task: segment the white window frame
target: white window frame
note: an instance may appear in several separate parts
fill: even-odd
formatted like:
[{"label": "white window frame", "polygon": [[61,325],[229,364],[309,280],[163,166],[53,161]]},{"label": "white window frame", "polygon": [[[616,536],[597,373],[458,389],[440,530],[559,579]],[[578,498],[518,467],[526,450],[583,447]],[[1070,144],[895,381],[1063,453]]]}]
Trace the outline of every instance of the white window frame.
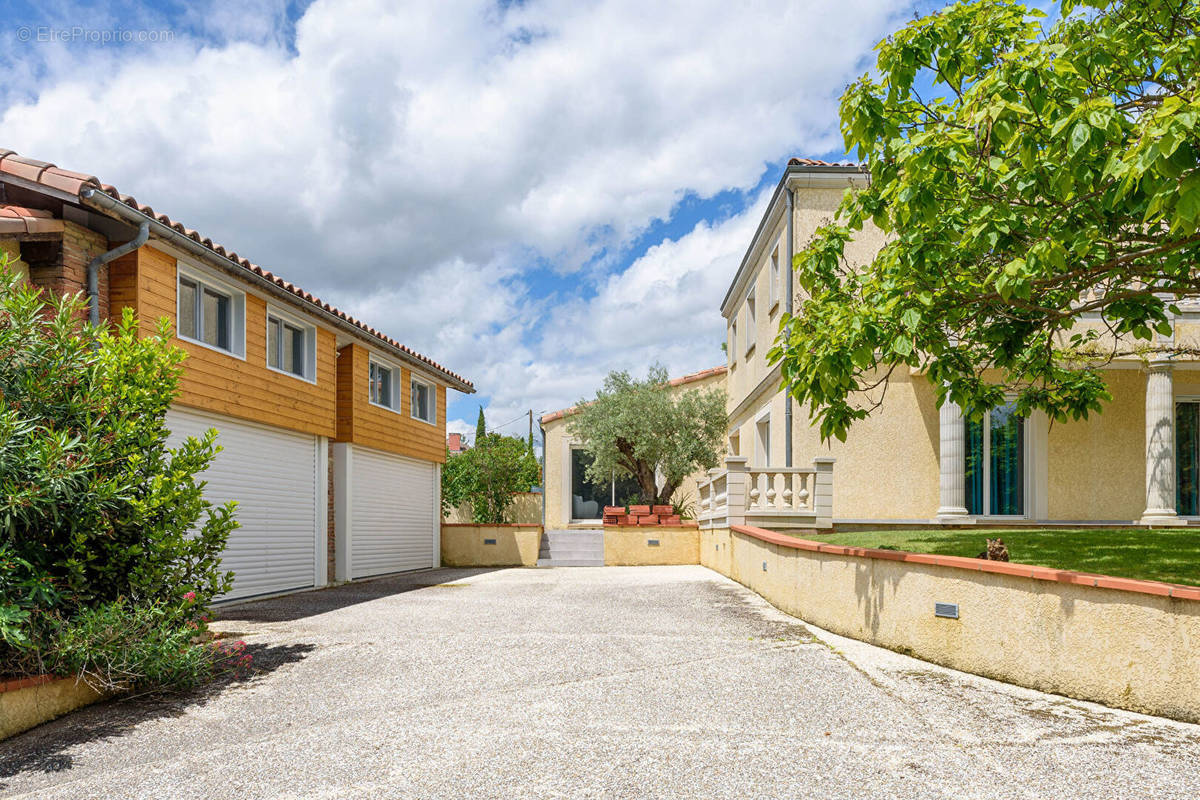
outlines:
[{"label": "white window frame", "polygon": [[[414,419],[432,425],[437,425],[438,414],[437,401],[437,386],[432,382],[420,378],[413,374],[410,377],[410,416]],[[428,404],[432,419],[427,419],[417,415],[415,407],[412,401],[412,388],[419,385],[425,387],[428,393]]]},{"label": "white window frame", "polygon": [[[771,442],[772,430],[770,409],[766,409],[755,418],[754,433],[754,453],[756,462],[754,466],[761,468],[769,468],[771,464]],[[760,434],[764,426],[766,431],[765,438]]]},{"label": "white window frame", "polygon": [[[296,316],[271,305],[268,304],[264,320],[266,343],[264,358],[267,368],[272,371],[316,385],[316,327]],[[304,337],[303,374],[297,374],[286,370],[281,367],[272,367],[269,362],[271,345],[270,324],[272,318],[302,330]]]},{"label": "white window frame", "polygon": [[751,289],[747,296],[745,304],[746,310],[747,334],[746,338],[747,342],[745,350],[745,354],[747,358],[754,352],[757,338],[756,292],[756,289]]},{"label": "white window frame", "polygon": [[779,246],[777,243],[772,252],[770,259],[770,314],[774,314],[780,306],[780,296],[782,292],[782,275],[780,270],[779,257]]},{"label": "white window frame", "polygon": [[[400,385],[402,377],[401,367],[370,354],[369,358],[367,395],[370,405],[388,410],[398,414],[402,413],[402,395],[400,391]],[[390,390],[391,400],[394,405],[387,405],[375,401],[371,396],[371,382],[370,369],[372,365],[391,371]]]},{"label": "white window frame", "polygon": [[[1038,516],[1034,513],[1035,493],[1035,476],[1034,471],[1037,467],[1034,439],[1035,433],[1031,417],[1027,417],[1022,420],[1023,451],[1022,476],[1023,483],[1021,490],[1023,501],[1023,513],[1015,515],[993,514],[990,507],[991,455],[991,408],[983,417],[982,432],[982,456],[983,472],[981,479],[983,483],[983,513],[970,516],[976,519],[992,521],[1032,519]],[[1016,401],[1016,396],[1006,396],[1005,403]],[[964,426],[969,422],[964,418]],[[964,449],[966,432],[964,430]]]},{"label": "white window frame", "polygon": [[736,367],[738,360],[737,356],[738,350],[738,343],[737,328],[738,326],[736,313],[731,321],[730,328],[730,352],[729,352],[731,367]]},{"label": "white window frame", "polygon": [[[214,277],[207,272],[179,262],[176,271],[176,301],[175,336],[181,340],[245,361],[246,328],[245,319],[246,293],[229,283]],[[205,289],[229,298],[230,349],[226,349],[183,334],[179,325],[180,315],[181,283],[185,279],[197,285],[197,306],[202,306],[201,299]],[[201,337],[203,324],[201,308],[197,307],[194,311],[196,315]]]}]

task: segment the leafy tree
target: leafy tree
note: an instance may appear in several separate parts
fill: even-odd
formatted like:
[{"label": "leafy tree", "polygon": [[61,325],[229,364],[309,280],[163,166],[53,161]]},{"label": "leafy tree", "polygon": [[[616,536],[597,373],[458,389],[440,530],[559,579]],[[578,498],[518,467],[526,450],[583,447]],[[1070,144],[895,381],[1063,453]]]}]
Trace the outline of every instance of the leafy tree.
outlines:
[{"label": "leafy tree", "polygon": [[478,438],[472,448],[447,460],[442,471],[442,508],[444,516],[464,503],[471,509],[472,521],[477,524],[501,524],[506,522],[508,511],[517,492],[528,491],[540,481],[540,469],[536,459],[525,441],[519,438],[492,433]]},{"label": "leafy tree", "polygon": [[483,408],[480,405],[477,421],[475,437],[476,443],[484,441],[487,435],[487,431],[485,417]]},{"label": "leafy tree", "polygon": [[[1058,420],[1085,417],[1111,398],[1095,366],[1109,358],[1186,349],[1155,341],[1154,333],[1169,334],[1175,300],[1200,288],[1200,3],[1153,0],[1063,0],[1061,19],[1045,31],[1038,13],[1008,0],[961,2],[912,23],[878,46],[878,77],[864,76],[841,99],[841,123],[848,151],[857,151],[871,177],[867,188],[847,194],[835,220],[820,229],[794,261],[804,298],[793,318],[785,318],[772,355],[793,397],[810,405],[823,436],[844,438],[849,425],[871,412],[894,369],[922,368],[943,403],[948,397],[978,415],[1014,390],[1019,413],[1041,408]],[[868,265],[847,263],[846,242],[872,224],[885,232],[888,241]],[[1080,322],[1099,313],[1099,322]]]},{"label": "leafy tree", "polygon": [[34,646],[53,618],[70,618],[82,609],[122,599],[139,604],[185,602],[196,609],[230,586],[231,574],[220,571],[220,555],[235,523],[232,504],[215,508],[202,498],[203,482],[196,479],[216,454],[215,431],[171,449],[166,446],[165,413],[176,395],[183,352],[171,345],[165,322],[156,336],[141,337],[131,310],[114,330],[84,326],[79,298],[44,300],[39,290],[24,284],[0,264],[0,673],[19,649]]},{"label": "leafy tree", "polygon": [[593,401],[581,401],[567,426],[593,458],[586,475],[592,482],[607,483],[615,471],[629,474],[639,482],[644,499],[653,504],[668,504],[684,479],[697,470],[716,467],[724,452],[726,421],[726,395],[722,389],[692,390],[676,394],[670,387],[666,370],[657,364],[650,369],[644,381],[635,380],[626,372],[615,371],[609,374]]}]

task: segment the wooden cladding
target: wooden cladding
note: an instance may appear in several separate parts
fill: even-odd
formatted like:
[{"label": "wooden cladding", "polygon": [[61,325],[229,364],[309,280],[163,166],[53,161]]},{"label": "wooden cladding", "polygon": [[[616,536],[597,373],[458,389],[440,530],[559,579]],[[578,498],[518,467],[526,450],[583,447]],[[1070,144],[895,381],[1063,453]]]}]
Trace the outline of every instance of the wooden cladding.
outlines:
[{"label": "wooden cladding", "polygon": [[[245,359],[175,337],[174,342],[188,353],[180,383],[179,405],[331,438],[336,432],[336,336],[330,331],[316,327],[316,383],[268,369],[266,358],[266,300],[246,291],[245,302]],[[110,319],[119,320],[124,306],[136,310],[142,332],[154,333],[159,320],[165,318],[176,325],[177,259],[150,247],[143,247],[110,264]]]},{"label": "wooden cladding", "polygon": [[382,363],[393,367],[399,378],[399,404],[396,410],[370,403],[369,351],[360,345],[351,344],[340,348],[337,364],[337,441],[353,443],[376,449],[440,463],[445,461],[445,413],[446,391],[444,386],[436,385],[436,425],[411,417],[411,369],[383,358]]}]

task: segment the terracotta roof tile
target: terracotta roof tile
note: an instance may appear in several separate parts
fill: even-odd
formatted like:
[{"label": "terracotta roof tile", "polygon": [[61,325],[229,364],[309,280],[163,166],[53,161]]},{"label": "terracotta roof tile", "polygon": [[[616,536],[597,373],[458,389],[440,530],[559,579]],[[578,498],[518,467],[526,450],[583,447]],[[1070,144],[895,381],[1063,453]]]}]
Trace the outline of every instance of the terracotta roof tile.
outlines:
[{"label": "terracotta roof tile", "polygon": [[271,281],[301,299],[335,315],[360,331],[400,351],[433,369],[473,389],[473,384],[460,375],[326,303],[312,295],[220,245],[175,221],[165,214],[157,214],[150,206],[140,203],[132,196],[120,193],[114,186],[102,183],[93,176],[61,169],[52,164],[23,157],[10,150],[0,149],[0,179],[5,174],[77,196],[89,188],[98,190],[143,214],[185,235],[244,269]]},{"label": "terracotta roof tile", "polygon": [[0,234],[13,235],[52,233],[61,233],[64,228],[63,222],[53,218],[52,213],[39,209],[33,209],[12,205],[0,205]]},{"label": "terracotta roof tile", "polygon": [[789,159],[788,164],[790,166],[836,167],[853,167],[861,169],[863,165],[850,161],[832,162],[807,158],[794,157]]}]

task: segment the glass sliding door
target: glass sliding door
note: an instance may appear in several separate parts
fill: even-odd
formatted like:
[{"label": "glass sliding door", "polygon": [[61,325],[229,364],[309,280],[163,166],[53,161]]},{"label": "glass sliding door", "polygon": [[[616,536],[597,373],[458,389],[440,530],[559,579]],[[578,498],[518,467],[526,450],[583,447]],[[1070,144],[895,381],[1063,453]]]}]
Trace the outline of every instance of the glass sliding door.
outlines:
[{"label": "glass sliding door", "polygon": [[644,502],[641,498],[640,484],[631,476],[624,473],[614,476],[612,480],[597,484],[591,482],[587,479],[586,471],[594,459],[584,450],[573,448],[571,452],[571,519],[576,520],[593,520],[602,518],[603,506]]},{"label": "glass sliding door", "polygon": [[1013,403],[992,410],[990,417],[990,481],[989,485],[990,499],[989,514],[1019,516],[1024,514],[1024,429],[1024,419],[1016,415]]},{"label": "glass sliding door", "polygon": [[966,422],[965,488],[968,514],[983,516],[1023,516],[1025,512],[1025,428],[1025,419],[1015,413],[1015,404],[1009,403],[991,410],[982,420]]},{"label": "glass sliding door", "polygon": [[966,422],[966,464],[965,483],[967,512],[972,515],[982,515],[986,514],[984,502],[984,488],[986,484],[984,436],[985,420],[968,420]]},{"label": "glass sliding door", "polygon": [[1200,400],[1176,403],[1176,485],[1177,489],[1176,512],[1182,516],[1200,516]]}]

